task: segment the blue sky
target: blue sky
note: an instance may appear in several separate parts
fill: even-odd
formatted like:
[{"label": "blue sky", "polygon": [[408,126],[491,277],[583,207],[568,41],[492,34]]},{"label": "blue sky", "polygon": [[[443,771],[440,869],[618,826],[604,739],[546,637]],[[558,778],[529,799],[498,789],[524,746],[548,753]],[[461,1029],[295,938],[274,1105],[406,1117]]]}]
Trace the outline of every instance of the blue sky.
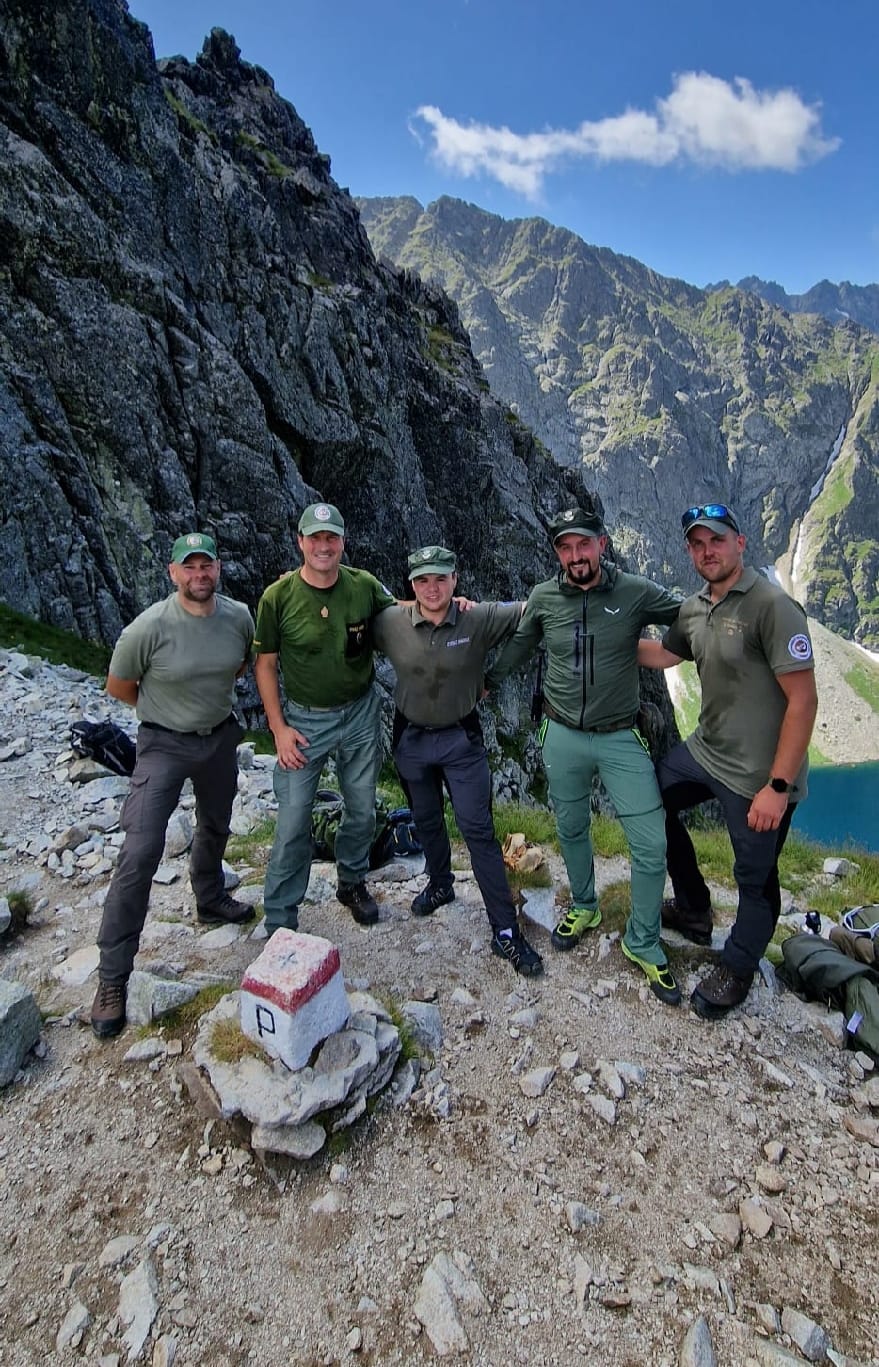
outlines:
[{"label": "blue sky", "polygon": [[539,215],[573,230],[588,242],[633,256],[658,271],[698,285],[755,274],[799,293],[821,279],[879,282],[879,5],[869,0],[747,0],[725,7],[703,0],[442,0],[130,0],[130,11],[152,29],[157,56],[195,56],[212,26],[232,32],[245,59],[265,67],[330,156],[335,180],[359,196],[412,194],[424,204],[447,193],[509,218]]}]

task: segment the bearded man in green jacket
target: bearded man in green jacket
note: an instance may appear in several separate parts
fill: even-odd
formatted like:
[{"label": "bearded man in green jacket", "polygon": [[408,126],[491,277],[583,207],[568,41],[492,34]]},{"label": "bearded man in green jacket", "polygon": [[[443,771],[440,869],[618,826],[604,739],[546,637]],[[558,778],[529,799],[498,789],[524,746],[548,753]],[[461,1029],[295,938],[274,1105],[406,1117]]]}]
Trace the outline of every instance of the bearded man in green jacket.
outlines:
[{"label": "bearded man in green jacket", "polygon": [[642,577],[625,573],[603,558],[608,538],[600,517],[577,507],[558,512],[548,529],[561,568],[553,578],[536,585],[527,602],[521,624],[485,679],[489,690],[525,662],[542,643],[547,657],[540,742],[573,902],[551,935],[557,950],[572,950],[586,932],[600,923],[590,828],[592,783],[596,773],[605,786],[625,832],[631,855],[631,911],[621,943],[622,953],[643,971],[654,994],[666,1004],[677,1005],[682,999],[659,939],[667,857],[663,807],[649,750],[635,723],[640,704],[637,657],[638,641],[645,626],[674,622],[682,600]]}]

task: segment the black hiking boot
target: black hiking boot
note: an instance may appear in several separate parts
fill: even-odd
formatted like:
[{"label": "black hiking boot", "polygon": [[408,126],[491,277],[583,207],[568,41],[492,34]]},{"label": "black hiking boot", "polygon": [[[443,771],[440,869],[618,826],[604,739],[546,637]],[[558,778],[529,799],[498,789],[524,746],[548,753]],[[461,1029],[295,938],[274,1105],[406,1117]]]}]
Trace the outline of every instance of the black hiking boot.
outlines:
[{"label": "black hiking boot", "polygon": [[361,881],[355,884],[340,883],[337,887],[336,895],[338,900],[351,910],[353,918],[358,924],[366,926],[374,924],[379,920],[379,910],[378,905],[367,889],[365,882]]},{"label": "black hiking boot", "polygon": [[425,888],[414,897],[411,906],[411,911],[414,916],[421,917],[432,915],[440,906],[450,903],[455,900],[455,894],[452,885],[438,885],[429,882]]},{"label": "black hiking boot", "polygon": [[744,979],[735,974],[721,962],[696,987],[691,997],[691,1007],[703,1019],[714,1020],[719,1019],[746,1000],[752,983],[752,977]]},{"label": "black hiking boot", "polygon": [[126,1024],[126,983],[118,983],[100,982],[91,1008],[91,1024],[93,1032],[98,1038],[106,1039],[118,1035]]},{"label": "black hiking boot", "polygon": [[711,909],[706,913],[695,913],[678,905],[674,898],[663,901],[661,909],[661,922],[663,927],[674,930],[690,941],[700,946],[711,946],[713,923]]},{"label": "black hiking boot", "polygon": [[505,959],[511,963],[517,973],[521,975],[535,977],[541,975],[544,970],[542,958],[533,948],[517,928],[510,933],[504,932],[494,932],[491,941],[491,949],[494,954]]},{"label": "black hiking boot", "polygon": [[243,924],[253,919],[255,914],[253,907],[237,901],[225,892],[210,906],[197,906],[197,919],[200,924],[215,926],[225,924]]}]

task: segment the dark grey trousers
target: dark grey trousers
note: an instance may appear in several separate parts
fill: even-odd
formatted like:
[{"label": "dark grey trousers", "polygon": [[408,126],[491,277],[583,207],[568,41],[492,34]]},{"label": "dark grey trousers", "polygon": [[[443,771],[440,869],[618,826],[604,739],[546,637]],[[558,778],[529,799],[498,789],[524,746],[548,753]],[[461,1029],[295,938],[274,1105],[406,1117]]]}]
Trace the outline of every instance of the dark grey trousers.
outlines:
[{"label": "dark grey trousers", "polygon": [[789,804],[778,829],[764,832],[751,831],[746,822],[752,800],[737,794],[712,777],[681,742],[668,752],[658,765],[658,778],[666,815],[667,865],[678,906],[700,915],[710,913],[710,893],[698,866],[693,844],[678,815],[681,811],[713,798],[720,802],[734,852],[733,871],[739,894],[738,913],[722,954],[722,960],[740,978],[751,979],[774,932],[781,904],[777,861],[786,839],[796,804]]},{"label": "dark grey trousers", "polygon": [[491,811],[491,781],[485,748],[478,733],[470,733],[460,725],[428,731],[409,724],[401,734],[394,750],[395,763],[407,786],[416,827],[424,850],[429,877],[432,884],[449,887],[453,884],[450,845],[444,819],[443,782],[447,786],[456,820],[470,853],[473,872],[483,898],[490,923],[496,932],[516,925],[516,910],[506,877],[502,854],[494,833]]},{"label": "dark grey trousers", "polygon": [[191,778],[195,794],[197,824],[190,853],[190,875],[197,906],[209,908],[224,894],[222,860],[229,834],[229,822],[237,785],[237,746],[244,734],[234,717],[208,736],[184,734],[141,726],[138,731],[136,764],[120,821],[126,836],[106,899],[98,938],[100,981],[124,984],[130,975],[148,909],[151,881],[163,854],[167,823],[177,804],[185,779]]}]

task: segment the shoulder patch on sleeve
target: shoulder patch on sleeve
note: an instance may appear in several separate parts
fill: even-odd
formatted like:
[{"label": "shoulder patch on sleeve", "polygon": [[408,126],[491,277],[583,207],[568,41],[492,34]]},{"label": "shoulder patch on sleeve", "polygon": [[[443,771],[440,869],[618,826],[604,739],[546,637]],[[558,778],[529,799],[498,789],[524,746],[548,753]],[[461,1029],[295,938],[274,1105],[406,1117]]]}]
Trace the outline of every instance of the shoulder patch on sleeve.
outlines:
[{"label": "shoulder patch on sleeve", "polygon": [[793,659],[800,661],[805,661],[812,658],[812,646],[809,637],[804,633],[798,633],[791,637],[788,643],[788,652]]}]

